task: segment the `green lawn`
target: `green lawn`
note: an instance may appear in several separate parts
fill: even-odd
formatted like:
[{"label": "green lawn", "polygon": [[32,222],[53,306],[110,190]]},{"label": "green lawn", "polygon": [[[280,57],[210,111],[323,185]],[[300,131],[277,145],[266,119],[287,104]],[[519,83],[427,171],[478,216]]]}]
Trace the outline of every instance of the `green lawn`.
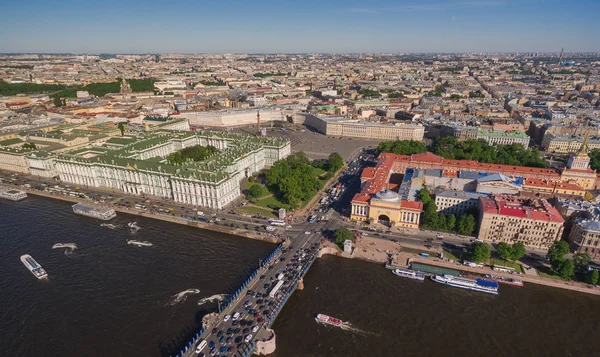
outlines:
[{"label": "green lawn", "polygon": [[271,196],[266,198],[260,199],[255,202],[256,205],[267,208],[276,209],[283,207],[286,207],[287,205],[278,200],[275,196]]},{"label": "green lawn", "polygon": [[514,269],[518,272],[524,273],[523,272],[522,266],[518,262],[514,262],[503,260],[504,259],[491,258],[489,262],[490,265],[498,265],[503,266],[510,267]]},{"label": "green lawn", "polygon": [[403,252],[415,254],[420,255],[418,254],[425,253],[430,254],[430,256],[435,255],[435,253],[433,253],[425,249],[422,250],[403,247],[401,248],[401,252]]},{"label": "green lawn", "polygon": [[320,168],[318,168],[312,167],[312,171],[313,175],[318,177],[319,176],[320,176],[325,173],[326,173],[326,171]]},{"label": "green lawn", "polygon": [[562,280],[562,278],[554,272],[551,268],[545,266],[541,267],[541,266],[537,268],[538,274],[543,277],[555,279],[560,280]]},{"label": "green lawn", "polygon": [[258,214],[269,218],[279,218],[271,210],[258,207],[248,206],[244,206],[246,207],[241,207],[237,208],[237,211],[248,213],[254,215]]},{"label": "green lawn", "polygon": [[444,249],[443,250],[444,258],[446,258],[450,260],[459,261],[459,262],[463,260],[459,257],[463,255],[462,254],[457,252],[452,252],[448,250]]}]

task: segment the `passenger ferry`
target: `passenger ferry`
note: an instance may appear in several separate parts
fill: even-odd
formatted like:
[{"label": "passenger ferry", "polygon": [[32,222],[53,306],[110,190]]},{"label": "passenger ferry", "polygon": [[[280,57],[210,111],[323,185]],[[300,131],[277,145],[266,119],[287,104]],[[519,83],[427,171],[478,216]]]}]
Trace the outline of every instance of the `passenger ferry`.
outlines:
[{"label": "passenger ferry", "polygon": [[331,317],[327,315],[322,314],[318,314],[316,318],[317,321],[323,323],[339,327],[342,326],[343,322],[341,320]]},{"label": "passenger ferry", "polygon": [[499,283],[480,279],[470,279],[462,277],[458,277],[450,275],[433,275],[431,278],[434,282],[459,288],[493,294],[498,294],[498,284]]},{"label": "passenger ferry", "polygon": [[6,189],[0,188],[0,198],[3,198],[8,199],[14,201],[19,201],[23,200],[27,198],[27,194],[23,191],[14,189]]},{"label": "passenger ferry", "polygon": [[107,221],[112,219],[116,217],[116,213],[114,209],[110,208],[103,208],[84,204],[80,203],[76,203],[72,207],[74,213],[94,218]]},{"label": "passenger ferry", "polygon": [[425,277],[423,273],[411,270],[399,268],[392,270],[392,273],[398,276],[404,277],[421,281],[424,281]]},{"label": "passenger ferry", "polygon": [[39,279],[46,278],[48,275],[46,271],[42,268],[43,267],[29,255],[25,254],[20,257],[21,262],[26,266],[31,273]]}]

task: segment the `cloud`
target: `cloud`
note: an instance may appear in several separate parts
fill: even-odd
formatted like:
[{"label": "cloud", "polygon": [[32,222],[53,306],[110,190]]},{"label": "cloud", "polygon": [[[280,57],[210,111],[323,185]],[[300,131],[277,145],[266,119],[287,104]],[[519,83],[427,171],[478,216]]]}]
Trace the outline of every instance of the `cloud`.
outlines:
[{"label": "cloud", "polygon": [[375,14],[393,12],[434,12],[445,11],[453,9],[462,8],[489,7],[504,5],[504,1],[489,0],[482,0],[480,1],[465,1],[442,4],[427,4],[407,5],[391,7],[367,8],[350,8],[346,10],[346,12],[368,14]]}]

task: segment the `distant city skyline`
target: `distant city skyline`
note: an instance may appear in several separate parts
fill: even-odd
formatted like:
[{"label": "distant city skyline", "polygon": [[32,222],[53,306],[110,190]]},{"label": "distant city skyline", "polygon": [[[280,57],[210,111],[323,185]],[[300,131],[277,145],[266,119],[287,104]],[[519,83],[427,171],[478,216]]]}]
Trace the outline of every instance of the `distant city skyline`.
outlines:
[{"label": "distant city skyline", "polygon": [[416,2],[407,1],[379,0],[367,2],[354,0],[321,2],[313,0],[282,4],[273,0],[250,2],[235,0],[216,2],[183,0],[165,1],[148,0],[141,4],[130,0],[96,2],[69,0],[52,2],[34,0],[26,3],[15,2],[5,5],[6,15],[0,33],[0,53],[401,53],[528,52],[571,52],[600,52],[600,42],[596,38],[600,25],[595,19],[600,9],[600,2],[593,0],[546,0],[542,2],[531,0],[427,0]]}]

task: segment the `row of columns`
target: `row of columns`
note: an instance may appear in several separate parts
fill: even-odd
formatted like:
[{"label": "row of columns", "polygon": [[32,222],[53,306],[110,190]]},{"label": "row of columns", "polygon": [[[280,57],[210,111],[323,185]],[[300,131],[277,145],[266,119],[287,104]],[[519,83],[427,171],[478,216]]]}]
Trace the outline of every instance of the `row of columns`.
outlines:
[{"label": "row of columns", "polygon": [[358,205],[352,205],[352,214],[364,216],[367,216],[368,214],[368,206]]},{"label": "row of columns", "polygon": [[405,223],[419,224],[419,214],[417,213],[402,211],[401,214],[401,221]]}]

